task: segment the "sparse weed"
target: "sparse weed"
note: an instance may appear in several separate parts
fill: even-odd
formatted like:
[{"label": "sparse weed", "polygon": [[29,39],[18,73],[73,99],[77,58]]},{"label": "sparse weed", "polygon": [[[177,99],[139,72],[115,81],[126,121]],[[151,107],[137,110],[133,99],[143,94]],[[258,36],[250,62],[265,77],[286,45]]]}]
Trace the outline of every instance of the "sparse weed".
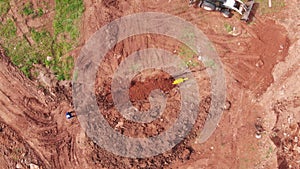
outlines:
[{"label": "sparse weed", "polygon": [[270,146],[266,154],[266,158],[269,158],[273,152],[273,148]]},{"label": "sparse weed", "polygon": [[179,50],[179,55],[182,59],[183,57],[184,65],[185,65],[189,67],[194,67],[199,65],[200,64],[196,61],[194,61],[193,56],[195,55],[193,51],[189,48],[186,46],[181,46]]},{"label": "sparse weed", "polygon": [[9,0],[0,0],[0,17],[4,15],[9,11],[10,7]]},{"label": "sparse weed", "polygon": [[43,9],[41,8],[39,8],[37,12],[37,16],[41,17],[44,13]]},{"label": "sparse weed", "polygon": [[228,23],[224,23],[224,27],[225,29],[228,33],[233,31],[233,26]]},{"label": "sparse weed", "polygon": [[27,2],[24,6],[22,12],[23,10],[23,13],[27,16],[33,14],[34,14],[34,10],[33,5],[31,2]]}]

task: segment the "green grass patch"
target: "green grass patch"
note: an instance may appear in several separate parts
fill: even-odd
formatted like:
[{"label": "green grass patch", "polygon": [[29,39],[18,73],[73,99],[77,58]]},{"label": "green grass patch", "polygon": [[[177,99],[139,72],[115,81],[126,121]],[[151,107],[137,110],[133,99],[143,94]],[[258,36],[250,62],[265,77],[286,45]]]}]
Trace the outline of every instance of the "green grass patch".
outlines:
[{"label": "green grass patch", "polygon": [[285,2],[282,0],[272,0],[272,6],[270,9],[269,5],[268,0],[256,0],[256,3],[260,4],[259,5],[258,12],[261,14],[267,14],[277,12],[280,10],[284,7],[285,7]]},{"label": "green grass patch", "polygon": [[[28,77],[32,77],[31,70],[33,68],[33,64],[40,64],[44,65],[53,71],[56,76],[58,80],[65,80],[71,78],[71,70],[73,69],[74,63],[73,58],[69,56],[66,57],[62,55],[71,49],[70,44],[66,43],[53,43],[53,38],[48,31],[41,31],[31,30],[30,34],[32,38],[36,43],[30,46],[26,39],[18,37],[6,39],[6,41],[3,45],[7,52],[8,56],[10,56],[13,63],[20,68],[21,71]],[[51,60],[47,60],[47,57],[51,57]],[[52,53],[54,49],[55,53]]]},{"label": "green grass patch", "polygon": [[[41,64],[52,70],[52,71],[56,76],[58,80],[67,80],[71,78],[71,72],[74,66],[74,62],[73,57],[67,55],[69,52],[76,47],[79,34],[78,23],[79,25],[79,20],[84,10],[83,0],[56,0],[56,5],[55,9],[56,14],[53,23],[54,35],[52,35],[46,30],[41,30],[31,29],[29,33],[26,34],[27,37],[31,37],[35,43],[30,45],[25,36],[21,37],[16,36],[17,29],[13,20],[9,19],[4,23],[0,23],[0,41],[7,54],[15,65],[28,77],[33,77],[35,73],[32,70],[34,64]],[[34,9],[32,3],[26,3],[21,10],[24,16],[29,16],[33,17],[42,16],[44,13],[42,8]],[[8,11],[9,7],[5,10],[2,5],[5,1],[9,6],[9,0],[0,0],[1,10],[2,11]]]},{"label": "green grass patch", "polygon": [[225,29],[228,33],[232,31],[233,31],[233,26],[228,23],[224,23],[224,27]]},{"label": "green grass patch", "polygon": [[10,43],[6,43],[4,46],[8,54],[8,56],[10,56],[13,63],[14,64],[19,67],[22,72],[28,77],[30,77],[30,71],[34,64],[40,63],[39,57],[37,57],[38,53],[37,54],[34,50],[25,39],[19,39],[17,36],[17,38],[9,40]]},{"label": "green grass patch", "polygon": [[27,2],[24,6],[22,12],[23,10],[23,13],[27,16],[33,14],[34,14],[34,10],[33,5],[31,2]]},{"label": "green grass patch", "polygon": [[78,24],[77,22],[78,20],[81,16],[84,10],[84,5],[82,0],[55,0],[56,5],[55,8],[56,13],[53,24],[55,37],[56,36],[60,34],[67,34],[72,40],[76,40],[78,38],[79,34]]},{"label": "green grass patch", "polygon": [[0,17],[4,15],[9,11],[10,7],[9,0],[0,0]]},{"label": "green grass patch", "polygon": [[37,16],[40,17],[44,14],[44,12],[42,8],[39,8],[37,12]]},{"label": "green grass patch", "polygon": [[68,57],[61,59],[61,57],[58,61],[57,59],[57,64],[56,64],[52,67],[53,71],[55,71],[57,75],[57,79],[60,80],[70,79],[71,78],[71,74],[69,73],[73,70],[74,64],[74,62],[73,57],[69,56]]},{"label": "green grass patch", "polygon": [[41,8],[35,9],[33,8],[33,4],[31,2],[27,2],[24,6],[22,10],[23,14],[26,16],[31,16],[33,18],[37,17],[41,17],[44,13],[43,9]]},{"label": "green grass patch", "polygon": [[53,47],[54,60],[46,64],[51,66],[52,70],[56,73],[58,80],[71,79],[71,71],[74,67],[74,63],[73,58],[69,56],[64,56],[71,50],[76,47],[78,38],[80,33],[79,28],[79,21],[81,17],[84,10],[84,5],[82,0],[55,0],[55,5],[56,3],[55,10],[56,14],[53,22],[54,36],[53,38],[54,42]]},{"label": "green grass patch", "polygon": [[6,38],[12,38],[16,36],[16,33],[17,29],[13,20],[11,19],[9,19],[5,22],[7,23],[2,24],[4,23],[0,23],[0,36]]}]

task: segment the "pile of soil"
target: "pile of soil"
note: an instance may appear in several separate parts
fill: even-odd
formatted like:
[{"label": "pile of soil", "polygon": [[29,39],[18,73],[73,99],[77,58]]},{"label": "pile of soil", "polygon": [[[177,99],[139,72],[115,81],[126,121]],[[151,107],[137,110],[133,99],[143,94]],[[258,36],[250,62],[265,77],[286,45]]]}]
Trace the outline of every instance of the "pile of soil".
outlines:
[{"label": "pile of soil", "polygon": [[129,89],[129,97],[132,104],[138,108],[138,110],[142,111],[146,111],[150,109],[150,103],[148,99],[150,93],[156,89],[160,89],[164,94],[168,94],[177,86],[172,84],[174,80],[169,74],[162,72],[164,71],[154,70],[147,70],[149,71],[144,71],[132,79],[130,88]]}]

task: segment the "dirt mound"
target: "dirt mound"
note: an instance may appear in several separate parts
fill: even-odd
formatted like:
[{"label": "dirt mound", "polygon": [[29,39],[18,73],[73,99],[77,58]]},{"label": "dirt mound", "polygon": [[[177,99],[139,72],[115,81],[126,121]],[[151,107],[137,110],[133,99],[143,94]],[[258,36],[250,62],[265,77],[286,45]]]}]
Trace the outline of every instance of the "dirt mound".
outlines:
[{"label": "dirt mound", "polygon": [[171,83],[175,80],[169,74],[165,73],[163,71],[147,70],[149,71],[144,71],[138,75],[131,81],[131,85],[129,89],[129,94],[130,100],[135,107],[136,105],[140,111],[142,107],[146,108],[142,110],[147,110],[150,108],[149,105],[150,103],[148,99],[150,94],[153,90],[158,89],[162,90],[165,94],[170,93],[171,90],[176,87],[176,86]]}]

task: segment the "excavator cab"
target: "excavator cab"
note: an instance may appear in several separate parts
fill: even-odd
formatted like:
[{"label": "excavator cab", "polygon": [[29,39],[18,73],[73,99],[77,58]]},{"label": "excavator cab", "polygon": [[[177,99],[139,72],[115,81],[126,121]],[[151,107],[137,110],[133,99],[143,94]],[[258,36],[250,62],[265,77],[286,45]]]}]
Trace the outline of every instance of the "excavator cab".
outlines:
[{"label": "excavator cab", "polygon": [[209,11],[220,11],[223,15],[223,16],[228,18],[228,17],[232,16],[231,11],[234,11],[238,13],[242,16],[241,19],[241,20],[248,21],[250,13],[252,9],[254,4],[254,0],[249,1],[245,3],[243,1],[239,0],[195,0],[190,0],[190,5],[195,5]]}]

